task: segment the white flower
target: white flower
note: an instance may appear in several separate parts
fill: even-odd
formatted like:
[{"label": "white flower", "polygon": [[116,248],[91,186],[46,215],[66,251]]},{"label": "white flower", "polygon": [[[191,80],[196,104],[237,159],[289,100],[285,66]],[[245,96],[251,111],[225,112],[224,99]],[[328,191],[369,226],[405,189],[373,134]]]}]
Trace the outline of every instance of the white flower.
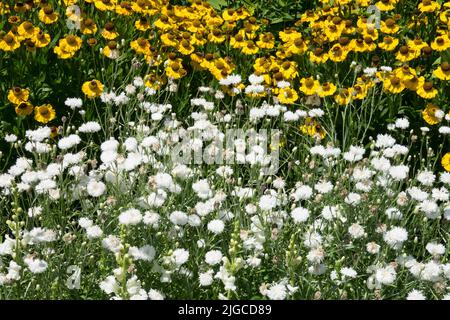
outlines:
[{"label": "white flower", "polygon": [[101,237],[103,234],[103,232],[99,226],[95,225],[94,225],[86,228],[86,232],[88,239],[95,239]]},{"label": "white flower", "polygon": [[66,150],[71,148],[77,145],[81,142],[81,138],[77,135],[76,134],[72,134],[67,137],[61,138],[58,143],[58,147],[62,150]]},{"label": "white flower", "polygon": [[32,273],[37,274],[44,272],[46,269],[47,271],[48,264],[44,260],[29,258],[31,257],[28,257],[24,259],[24,261],[27,266]]},{"label": "white flower", "polygon": [[187,250],[183,249],[175,249],[172,254],[172,258],[174,262],[177,266],[180,266],[188,261],[189,256],[189,252]]},{"label": "white flower", "polygon": [[384,234],[383,238],[388,245],[392,248],[397,250],[402,248],[403,242],[407,241],[408,235],[407,231],[403,228],[399,227],[393,227],[392,229],[388,231]]},{"label": "white flower", "polygon": [[212,251],[208,251],[205,255],[205,262],[210,265],[215,265],[220,263],[222,259],[223,255],[222,254],[219,250],[210,250]]},{"label": "white flower", "polygon": [[344,153],[343,155],[344,159],[350,162],[356,162],[362,159],[365,152],[365,149],[361,147],[355,146],[350,146],[350,147],[349,151]]},{"label": "white flower", "polygon": [[42,209],[43,211],[42,207],[38,207],[40,206],[36,207],[33,207],[28,209],[28,215],[30,218],[40,216],[42,213]]},{"label": "white flower", "polygon": [[275,196],[271,195],[262,195],[259,201],[259,206],[262,210],[267,211],[269,211],[275,208],[277,204],[277,199]]},{"label": "white flower", "polygon": [[286,286],[283,284],[276,284],[271,286],[267,289],[266,296],[271,300],[282,300],[286,299],[287,295]]},{"label": "white flower", "polygon": [[446,249],[444,245],[433,242],[429,242],[426,246],[426,249],[431,255],[436,256],[442,255],[444,254]]},{"label": "white flower", "polygon": [[138,260],[149,261],[149,262],[153,260],[155,256],[155,249],[153,246],[149,245],[145,245],[139,248],[135,247],[134,246],[129,248],[129,253],[134,259]]},{"label": "white flower", "polygon": [[396,166],[391,166],[389,169],[389,173],[391,177],[395,180],[403,180],[406,178],[409,171],[409,167],[404,165],[398,165]]},{"label": "white flower", "polygon": [[355,223],[348,228],[348,231],[350,235],[353,239],[357,239],[365,236],[365,232],[363,227],[359,224]]},{"label": "white flower", "polygon": [[352,278],[356,278],[357,274],[357,273],[353,268],[347,267],[343,267],[341,270],[341,274],[346,277]]},{"label": "white flower", "polygon": [[213,194],[210,188],[210,186],[207,180],[205,179],[201,180],[200,180],[192,185],[193,190],[194,190],[199,198],[203,199],[207,199],[213,196]]},{"label": "white flower", "polygon": [[207,229],[213,233],[215,234],[219,234],[223,232],[225,226],[223,221],[221,220],[216,220],[218,219],[210,221],[207,225]]},{"label": "white flower", "polygon": [[142,215],[139,210],[135,209],[132,208],[122,212],[119,216],[119,221],[121,224],[128,225],[134,225],[139,224],[142,220]]},{"label": "white flower", "polygon": [[95,179],[91,179],[87,185],[87,189],[86,189],[88,194],[93,197],[99,197],[103,195],[106,191],[106,186],[103,182],[94,180]]},{"label": "white flower", "polygon": [[396,119],[395,123],[395,127],[401,129],[406,129],[408,128],[410,124],[408,120],[409,119],[403,118],[398,118],[400,119]]},{"label": "white flower", "polygon": [[418,290],[414,289],[410,292],[409,292],[406,298],[406,300],[426,300],[426,298],[422,292]]},{"label": "white flower", "polygon": [[305,208],[299,207],[291,211],[291,215],[295,223],[301,223],[306,221],[309,217],[309,210]]},{"label": "white flower", "polygon": [[200,286],[204,287],[206,286],[210,286],[213,282],[213,270],[209,270],[206,272],[200,273],[199,276],[199,280]]},{"label": "white flower", "polygon": [[5,141],[9,143],[13,143],[17,141],[17,139],[18,139],[16,135],[12,134],[9,134],[4,137]]},{"label": "white flower", "polygon": [[150,300],[164,300],[165,298],[164,294],[163,294],[159,291],[154,289],[150,289],[148,292],[148,296]]},{"label": "white flower", "polygon": [[395,139],[391,136],[387,134],[379,134],[378,133],[377,138],[375,145],[378,148],[383,148],[392,147],[395,143]]},{"label": "white flower", "polygon": [[101,126],[96,122],[95,121],[91,121],[83,124],[78,128],[78,131],[82,133],[93,133],[97,132],[101,130]]},{"label": "white flower", "polygon": [[67,98],[65,101],[65,105],[71,108],[72,110],[77,109],[82,107],[83,103],[83,101],[79,98]]},{"label": "white flower", "polygon": [[181,211],[175,211],[170,214],[169,219],[173,224],[178,225],[185,225],[188,221],[188,217],[186,213]]},{"label": "white flower", "polygon": [[422,171],[418,173],[417,178],[418,181],[425,186],[432,186],[434,182],[436,177],[435,176],[431,171]]},{"label": "white flower", "polygon": [[383,268],[381,268],[377,269],[375,273],[375,279],[378,283],[386,285],[392,284],[395,281],[396,277],[396,273],[395,269],[391,266],[390,265]]}]

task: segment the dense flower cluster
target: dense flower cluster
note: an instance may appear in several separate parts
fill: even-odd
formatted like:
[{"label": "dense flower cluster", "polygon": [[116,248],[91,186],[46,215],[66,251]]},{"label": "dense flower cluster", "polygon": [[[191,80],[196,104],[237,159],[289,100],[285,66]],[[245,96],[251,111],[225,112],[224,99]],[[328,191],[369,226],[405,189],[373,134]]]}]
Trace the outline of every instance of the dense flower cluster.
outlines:
[{"label": "dense flower cluster", "polygon": [[[328,144],[307,145],[309,140],[304,140],[302,149],[281,147],[281,162],[286,161],[295,175],[289,175],[282,166],[273,174],[267,175],[264,169],[270,165],[261,151],[260,136],[251,141],[236,137],[224,152],[226,159],[236,158],[236,162],[210,163],[203,166],[190,161],[186,163],[173,158],[173,149],[192,154],[199,150],[214,158],[227,129],[241,117],[239,107],[227,114],[216,108],[223,98],[213,88],[202,87],[190,104],[198,109],[181,122],[172,111],[173,106],[156,101],[154,93],[146,89],[141,78],[135,78],[124,92],[105,91],[101,96],[102,104],[120,107],[125,99],[127,106],[142,110],[141,115],[125,125],[110,121],[109,126],[120,126],[120,134],[110,137],[106,127],[96,120],[65,128],[56,145],[51,142],[52,130],[46,126],[27,131],[24,139],[9,135],[4,138],[21,152],[12,165],[0,174],[1,204],[12,210],[5,223],[9,229],[0,245],[0,292],[4,296],[72,297],[82,295],[120,299],[156,299],[188,297],[285,299],[290,298],[356,298],[449,299],[450,266],[447,261],[450,212],[450,173],[435,174],[427,164],[415,169],[409,152],[411,140],[407,118],[399,118],[389,132],[377,134],[367,148],[356,143],[344,149]],[[249,110],[248,121],[253,130],[258,123],[281,123],[276,127],[282,131],[308,117],[326,117],[321,109],[293,113],[282,106],[265,102]],[[32,282],[51,282],[52,289],[34,286],[24,293],[21,287]],[[80,113],[83,100],[71,98],[65,102]],[[67,280],[58,277],[68,272]],[[94,139],[103,132],[103,140]]]},{"label": "dense flower cluster", "polygon": [[0,291],[0,298],[87,298],[142,299],[188,298],[201,299],[450,299],[449,229],[450,223],[450,153],[448,147],[450,113],[447,83],[450,79],[450,2],[426,0],[317,0],[296,6],[295,18],[280,25],[259,14],[258,7],[245,7],[239,2],[227,8],[210,1],[120,0],[38,0],[30,1],[0,1],[0,87],[2,106],[0,117]]}]

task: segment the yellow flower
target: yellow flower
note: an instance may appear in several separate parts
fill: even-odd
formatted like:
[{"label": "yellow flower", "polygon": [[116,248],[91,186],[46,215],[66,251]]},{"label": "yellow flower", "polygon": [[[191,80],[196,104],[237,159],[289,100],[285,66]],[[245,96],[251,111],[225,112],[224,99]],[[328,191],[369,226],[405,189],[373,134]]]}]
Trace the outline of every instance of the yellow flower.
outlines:
[{"label": "yellow flower", "polygon": [[383,38],[383,42],[378,43],[378,47],[386,51],[390,51],[394,50],[397,46],[399,42],[399,40],[390,36],[386,36]]},{"label": "yellow flower", "polygon": [[423,13],[430,13],[439,10],[441,6],[440,4],[434,1],[428,0],[422,0],[422,1],[418,6],[419,10]]},{"label": "yellow flower", "polygon": [[333,95],[336,91],[337,88],[336,87],[333,83],[327,82],[321,85],[317,92],[318,96],[324,98],[324,97]]},{"label": "yellow flower", "polygon": [[440,122],[442,120],[436,116],[436,113],[441,110],[436,106],[432,104],[427,104],[426,108],[422,111],[422,116],[425,121],[430,125],[434,125]]},{"label": "yellow flower", "polygon": [[325,63],[328,59],[329,57],[327,53],[321,48],[315,48],[313,51],[309,52],[309,58],[312,63],[318,64]]},{"label": "yellow flower", "polygon": [[296,101],[298,100],[298,95],[296,91],[293,89],[288,87],[286,88],[281,88],[277,97],[279,101],[283,104],[292,104]]},{"label": "yellow flower", "polygon": [[335,62],[341,62],[345,60],[348,54],[348,50],[344,49],[340,44],[335,44],[329,51],[328,53],[329,59]]},{"label": "yellow flower", "polygon": [[400,27],[396,24],[394,19],[390,18],[389,18],[385,21],[381,21],[381,31],[384,33],[388,34],[392,34],[397,33]]},{"label": "yellow flower", "polygon": [[281,72],[283,76],[284,79],[292,79],[298,77],[297,64],[295,61],[284,61],[279,67],[279,72]]},{"label": "yellow flower", "polygon": [[178,79],[186,75],[187,73],[182,64],[181,63],[181,59],[178,60],[170,63],[166,66],[165,71],[166,75],[174,79]]},{"label": "yellow flower", "polygon": [[34,108],[31,103],[27,102],[21,102],[15,107],[15,111],[17,115],[22,116],[22,117],[30,115],[33,111]]},{"label": "yellow flower", "polygon": [[446,171],[450,171],[450,152],[448,153],[447,153],[442,157],[441,162],[441,163],[443,167]]},{"label": "yellow flower", "polygon": [[95,7],[101,11],[111,11],[115,9],[115,0],[95,0],[94,3]]},{"label": "yellow flower", "polygon": [[28,101],[29,96],[29,92],[27,89],[23,89],[19,87],[13,87],[15,88],[9,90],[8,95],[8,100],[12,103],[16,105],[19,105],[20,103]]},{"label": "yellow flower", "polygon": [[102,53],[105,57],[112,59],[117,59],[119,56],[119,51],[117,48],[117,42],[115,41],[109,41],[107,45],[103,48]]},{"label": "yellow flower", "polygon": [[35,107],[34,111],[35,113],[34,119],[39,122],[45,124],[51,121],[56,118],[56,113],[52,106],[49,103],[45,105]]},{"label": "yellow flower", "polygon": [[81,47],[82,45],[82,41],[80,37],[74,35],[70,35],[59,41],[59,46],[63,48],[64,51],[70,52],[74,52],[78,51]]},{"label": "yellow flower", "polygon": [[39,20],[45,24],[51,24],[55,23],[58,19],[59,16],[57,12],[55,12],[53,8],[49,5],[47,5],[40,10],[38,14]]},{"label": "yellow flower", "polygon": [[407,79],[403,81],[403,83],[407,89],[411,90],[412,91],[416,91],[419,85],[419,78],[416,76],[415,76],[410,79]]},{"label": "yellow flower", "polygon": [[364,99],[367,95],[368,90],[367,90],[366,86],[357,84],[352,89],[352,99],[356,100],[360,100]]},{"label": "yellow flower", "polygon": [[97,31],[97,27],[95,23],[92,19],[88,18],[87,18],[83,20],[80,25],[80,30],[83,34],[87,35],[96,33]]},{"label": "yellow flower", "polygon": [[18,28],[17,31],[19,35],[22,39],[27,39],[32,38],[37,28],[38,27],[34,27],[32,23],[28,21],[24,21]]},{"label": "yellow flower", "polygon": [[301,126],[300,127],[301,132],[310,136],[311,137],[319,139],[323,139],[326,135],[326,133],[321,126],[315,119],[311,117],[307,117],[306,119],[305,117],[305,123]]},{"label": "yellow flower", "polygon": [[259,39],[256,43],[260,49],[271,49],[273,48],[275,43],[275,39],[272,33],[268,32],[268,33],[261,34],[259,37]]},{"label": "yellow flower", "polygon": [[389,11],[394,9],[396,4],[397,4],[398,0],[381,0],[376,3],[376,7],[381,11]]},{"label": "yellow flower", "polygon": [[335,101],[340,105],[347,105],[350,103],[352,96],[352,88],[343,88],[345,89],[341,89],[339,93],[334,96]]},{"label": "yellow flower", "polygon": [[393,74],[383,79],[383,86],[385,91],[395,94],[397,94],[401,92],[405,89],[405,87],[400,78]]},{"label": "yellow flower", "polygon": [[16,36],[10,31],[11,32],[9,32],[1,38],[0,43],[0,49],[4,51],[13,51],[19,48],[20,47],[20,43]]},{"label": "yellow flower", "polygon": [[113,23],[109,22],[107,23],[106,23],[104,28],[101,33],[101,34],[105,39],[109,40],[113,40],[119,36],[119,33],[115,31],[115,27],[114,27]]},{"label": "yellow flower", "polygon": [[140,19],[135,22],[135,28],[140,31],[145,31],[151,28],[151,24],[150,23],[147,19],[146,17],[140,17]]},{"label": "yellow flower", "polygon": [[433,42],[431,44],[431,48],[436,51],[443,51],[447,50],[450,46],[450,40],[447,35],[443,35],[435,38]]},{"label": "yellow flower", "polygon": [[308,77],[310,78],[302,78],[300,81],[301,85],[300,90],[301,91],[306,95],[311,95],[316,94],[320,87],[320,85],[319,81],[313,79],[315,78],[311,77]]},{"label": "yellow flower", "polygon": [[416,92],[419,96],[425,99],[431,99],[435,97],[438,93],[438,90],[433,87],[433,83],[425,80],[422,76],[420,79],[419,77],[419,84],[417,89]]},{"label": "yellow flower", "polygon": [[396,59],[402,62],[407,62],[412,60],[416,58],[420,53],[420,51],[412,49],[407,46],[401,46],[396,55]]},{"label": "yellow flower", "polygon": [[136,53],[141,54],[147,54],[150,50],[150,48],[151,46],[149,41],[143,38],[139,38],[131,42],[130,45],[133,50],[135,50]]},{"label": "yellow flower", "polygon": [[446,62],[443,62],[438,69],[436,69],[433,73],[435,76],[441,80],[450,80],[450,63]]},{"label": "yellow flower", "polygon": [[184,55],[189,55],[193,52],[195,48],[192,46],[191,42],[185,39],[183,39],[183,40],[179,42],[178,49],[179,52]]},{"label": "yellow flower", "polygon": [[405,64],[404,66],[396,69],[394,71],[395,76],[399,78],[403,81],[410,80],[416,76],[416,71],[412,68]]},{"label": "yellow flower", "polygon": [[129,16],[133,14],[132,5],[127,1],[123,1],[118,5],[116,5],[115,10],[116,13],[120,15],[127,16]]},{"label": "yellow flower", "polygon": [[83,83],[82,88],[83,93],[89,98],[92,99],[97,97],[101,95],[103,91],[104,87],[102,83],[100,81],[96,80],[92,80]]},{"label": "yellow flower", "polygon": [[45,33],[41,31],[37,32],[32,39],[36,47],[41,48],[47,46],[50,42],[51,40],[50,35]]},{"label": "yellow flower", "polygon": [[241,52],[247,55],[251,55],[255,54],[260,51],[259,50],[258,46],[256,46],[254,42],[250,40],[246,41],[245,45],[241,48]]}]

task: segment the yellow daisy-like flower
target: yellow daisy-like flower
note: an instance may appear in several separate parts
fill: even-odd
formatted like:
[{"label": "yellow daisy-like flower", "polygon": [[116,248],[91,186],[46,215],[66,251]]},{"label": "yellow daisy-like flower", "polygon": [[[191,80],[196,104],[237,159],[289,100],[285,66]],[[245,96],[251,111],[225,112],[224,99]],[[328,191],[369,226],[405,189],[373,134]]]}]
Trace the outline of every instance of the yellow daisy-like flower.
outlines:
[{"label": "yellow daisy-like flower", "polygon": [[34,111],[35,115],[34,114],[34,119],[39,122],[45,124],[51,121],[56,118],[56,113],[53,107],[49,104],[45,104],[45,105],[35,107]]},{"label": "yellow daisy-like flower", "polygon": [[97,27],[95,23],[92,19],[88,18],[87,18],[82,21],[81,22],[80,26],[80,30],[83,34],[88,35],[93,34],[97,32]]},{"label": "yellow daisy-like flower", "polygon": [[32,39],[32,40],[37,48],[41,48],[46,46],[50,43],[51,39],[50,35],[45,33],[41,31],[37,32],[39,33],[36,33]]},{"label": "yellow daisy-like flower", "polygon": [[34,108],[32,104],[28,102],[21,102],[15,107],[15,111],[17,115],[24,117],[29,115],[33,112]]},{"label": "yellow daisy-like flower", "polygon": [[436,69],[433,73],[435,76],[441,80],[450,80],[450,63],[446,62],[443,62],[438,69]]},{"label": "yellow daisy-like flower", "polygon": [[83,82],[82,89],[83,93],[89,98],[92,99],[97,97],[101,95],[103,91],[104,87],[102,83],[100,81],[96,80],[92,80],[84,83]]},{"label": "yellow daisy-like flower", "polygon": [[381,31],[384,33],[388,34],[392,34],[397,33],[400,28],[396,23],[394,19],[390,18],[389,18],[385,21],[381,21]]},{"label": "yellow daisy-like flower", "polygon": [[347,105],[351,102],[352,96],[352,88],[343,88],[345,89],[341,89],[339,93],[334,96],[335,101],[340,105]]},{"label": "yellow daisy-like flower", "polygon": [[435,38],[433,42],[431,44],[431,48],[436,51],[443,51],[447,50],[450,46],[450,40],[448,36],[447,35],[443,35]]},{"label": "yellow daisy-like flower", "polygon": [[434,125],[440,122],[442,120],[436,116],[436,113],[441,110],[435,105],[430,103],[426,105],[426,107],[422,112],[422,116],[425,121],[430,125]]},{"label": "yellow daisy-like flower", "polygon": [[16,87],[8,91],[8,100],[12,103],[16,105],[19,105],[20,103],[28,101],[29,96],[29,92],[27,89],[23,89],[19,87]]},{"label": "yellow daisy-like flower", "polygon": [[438,94],[438,90],[433,87],[433,83],[432,82],[426,81],[422,78],[419,79],[419,84],[417,89],[416,92],[419,96],[425,99],[433,99]]},{"label": "yellow daisy-like flower", "polygon": [[103,37],[108,40],[113,40],[119,36],[119,33],[115,31],[115,27],[114,27],[113,23],[109,22],[107,23],[106,23],[104,28],[101,33],[102,37]]},{"label": "yellow daisy-like flower", "polygon": [[418,9],[423,13],[429,13],[437,11],[440,9],[441,5],[435,1],[427,0],[422,0],[422,2],[418,5]]},{"label": "yellow daisy-like flower", "polygon": [[383,41],[378,43],[378,47],[386,51],[391,51],[395,49],[399,43],[399,40],[390,36],[385,36],[383,39]]},{"label": "yellow daisy-like flower", "polygon": [[101,11],[111,11],[115,9],[115,5],[116,1],[114,0],[97,0],[93,2],[95,3],[94,4],[97,9]]},{"label": "yellow daisy-like flower", "polygon": [[34,26],[31,22],[27,21],[25,21],[18,27],[17,31],[19,35],[22,39],[27,39],[32,38],[34,34],[38,28]]},{"label": "yellow daisy-like flower", "polygon": [[13,51],[19,48],[20,46],[20,42],[17,38],[12,32],[9,32],[1,38],[0,43],[0,50],[7,51]]},{"label": "yellow daisy-like flower", "polygon": [[447,153],[443,156],[441,160],[441,164],[446,171],[450,171],[450,152]]},{"label": "yellow daisy-like flower", "polygon": [[311,117],[307,117],[306,119],[305,117],[305,123],[301,126],[300,127],[301,132],[310,136],[311,137],[319,139],[323,139],[326,135],[325,131],[322,127],[315,119]]},{"label": "yellow daisy-like flower", "polygon": [[336,92],[337,88],[333,83],[327,82],[321,85],[317,92],[318,96],[322,98],[333,95]]},{"label": "yellow daisy-like flower", "polygon": [[255,54],[259,52],[259,47],[255,45],[255,44],[253,41],[249,40],[250,41],[246,41],[245,45],[241,48],[241,52],[247,55],[251,55]]},{"label": "yellow daisy-like flower", "polygon": [[402,92],[405,88],[404,84],[402,83],[401,79],[394,74],[383,79],[383,86],[385,91],[395,94]]},{"label": "yellow daisy-like flower", "polygon": [[312,95],[317,93],[320,87],[320,85],[319,81],[313,79],[315,78],[312,77],[308,77],[310,78],[303,78],[300,80],[301,88],[300,86],[300,91],[304,93],[306,95]]},{"label": "yellow daisy-like flower", "polygon": [[55,12],[53,8],[51,6],[47,5],[40,10],[38,14],[39,20],[45,24],[52,24],[56,22],[57,22],[59,16],[57,12]]},{"label": "yellow daisy-like flower", "polygon": [[277,97],[279,101],[283,104],[292,104],[296,101],[298,100],[298,95],[296,91],[293,89],[288,87],[286,88],[281,88]]}]

